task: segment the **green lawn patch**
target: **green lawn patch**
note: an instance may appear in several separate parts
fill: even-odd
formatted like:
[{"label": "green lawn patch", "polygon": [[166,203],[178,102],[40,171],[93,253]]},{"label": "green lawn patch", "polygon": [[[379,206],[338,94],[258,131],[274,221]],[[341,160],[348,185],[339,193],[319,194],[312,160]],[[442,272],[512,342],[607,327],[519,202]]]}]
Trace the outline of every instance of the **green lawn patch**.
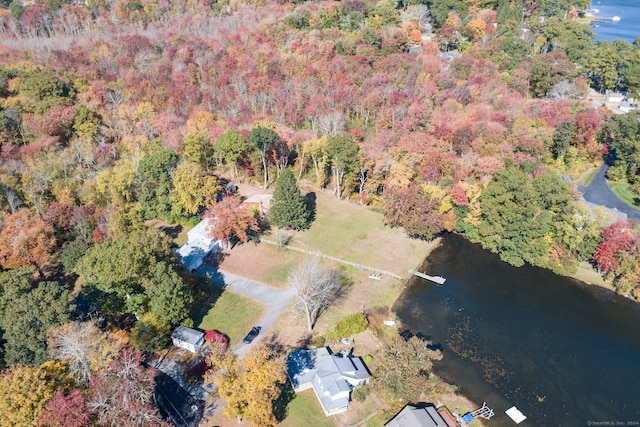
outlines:
[{"label": "green lawn patch", "polygon": [[622,200],[626,203],[636,208],[640,208],[640,196],[632,192],[629,188],[629,184],[619,183],[609,183],[611,190]]},{"label": "green lawn patch", "polygon": [[203,330],[214,329],[228,336],[230,340],[230,345],[233,346],[241,341],[246,334],[257,322],[262,316],[265,310],[264,305],[250,298],[239,295],[229,291],[224,291],[209,310],[202,318],[201,323],[195,326]]},{"label": "green lawn patch", "polygon": [[330,418],[325,416],[321,407],[313,390],[309,389],[294,395],[292,400],[288,404],[286,410],[285,419],[278,425],[284,427],[297,427],[302,426],[325,427],[334,427],[335,425]]},{"label": "green lawn patch", "polygon": [[[307,243],[316,250],[336,256],[341,256],[357,262],[364,262],[366,259],[353,259],[353,248],[363,244],[367,245],[366,241],[370,234],[384,230],[383,218],[381,214],[346,201],[328,200],[325,194],[317,197],[317,215],[309,230],[295,238]],[[296,241],[291,243],[296,245]]]},{"label": "green lawn patch", "polygon": [[588,173],[584,174],[578,182],[578,184],[583,186],[587,186],[591,183],[598,171],[598,168],[591,169]]}]

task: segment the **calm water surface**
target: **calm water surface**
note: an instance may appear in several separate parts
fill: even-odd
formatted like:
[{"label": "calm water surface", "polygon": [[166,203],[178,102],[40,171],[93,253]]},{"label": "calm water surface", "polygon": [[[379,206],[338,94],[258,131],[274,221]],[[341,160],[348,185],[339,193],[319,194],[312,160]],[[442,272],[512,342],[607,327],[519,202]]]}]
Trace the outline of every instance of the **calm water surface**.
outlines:
[{"label": "calm water surface", "polygon": [[612,422],[606,425],[640,425],[640,305],[607,291],[572,279],[556,276],[548,271],[527,266],[517,269],[499,261],[498,257],[456,235],[445,237],[443,245],[432,254],[420,269],[429,274],[440,274],[448,279],[442,287],[417,278],[412,279],[394,308],[405,325],[414,333],[422,333],[441,345],[444,357],[434,368],[444,379],[459,386],[461,393],[481,404],[484,400],[497,413],[487,426],[516,426],[503,412],[515,404],[529,419],[519,425],[542,427],[604,425],[595,423]]},{"label": "calm water surface", "polygon": [[598,12],[592,11],[593,15],[603,18],[610,18],[617,16],[621,18],[619,21],[611,22],[596,22],[592,23],[592,27],[597,35],[595,40],[602,40],[611,41],[615,39],[625,40],[632,43],[636,37],[640,36],[640,0],[594,0],[592,3],[592,9],[597,9]]}]

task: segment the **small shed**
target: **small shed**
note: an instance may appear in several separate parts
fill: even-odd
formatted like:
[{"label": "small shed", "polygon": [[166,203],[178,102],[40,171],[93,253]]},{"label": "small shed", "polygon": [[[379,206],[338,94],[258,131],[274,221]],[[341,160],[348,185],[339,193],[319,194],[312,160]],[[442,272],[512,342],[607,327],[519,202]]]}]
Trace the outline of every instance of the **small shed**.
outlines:
[{"label": "small shed", "polygon": [[244,205],[256,209],[260,216],[266,216],[268,212],[273,195],[271,194],[260,194],[247,198],[243,203]]},{"label": "small shed", "polygon": [[624,96],[622,94],[614,92],[611,92],[606,94],[606,102],[615,103],[619,103],[623,101],[624,100]]},{"label": "small shed", "polygon": [[193,353],[197,353],[204,343],[204,332],[183,326],[176,327],[171,336],[173,345],[187,350]]}]

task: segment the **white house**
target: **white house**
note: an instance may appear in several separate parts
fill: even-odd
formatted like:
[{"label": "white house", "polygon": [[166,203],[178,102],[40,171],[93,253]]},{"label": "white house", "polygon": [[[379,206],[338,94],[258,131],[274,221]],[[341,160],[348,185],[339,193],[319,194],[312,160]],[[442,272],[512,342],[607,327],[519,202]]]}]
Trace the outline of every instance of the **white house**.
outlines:
[{"label": "white house", "polygon": [[331,354],[327,347],[308,350],[297,349],[287,357],[287,371],[295,392],[302,391],[312,387],[327,417],[336,414],[346,411],[349,407],[350,393],[353,388],[368,382],[370,375],[363,362],[360,358],[341,354]]},{"label": "white house", "polygon": [[606,96],[606,102],[615,103],[619,103],[623,101],[624,99],[624,95],[614,92],[608,92]]},{"label": "white house", "polygon": [[221,242],[217,239],[209,235],[212,227],[216,224],[210,219],[204,219],[187,233],[188,241],[178,249],[176,253],[182,265],[190,271],[194,271],[202,265],[205,256],[223,246]]},{"label": "white house", "polygon": [[199,331],[183,326],[176,327],[171,336],[173,345],[187,350],[193,353],[197,353],[204,343],[204,332]]}]

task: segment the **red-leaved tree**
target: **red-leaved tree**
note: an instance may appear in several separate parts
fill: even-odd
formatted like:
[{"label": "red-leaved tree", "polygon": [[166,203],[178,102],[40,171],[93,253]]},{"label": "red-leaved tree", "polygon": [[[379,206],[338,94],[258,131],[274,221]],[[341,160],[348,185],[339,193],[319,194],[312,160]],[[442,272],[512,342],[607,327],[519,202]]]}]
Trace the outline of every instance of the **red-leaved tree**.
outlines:
[{"label": "red-leaved tree", "polygon": [[598,269],[607,273],[617,269],[619,265],[617,258],[618,253],[629,248],[631,241],[631,235],[632,225],[627,221],[619,220],[602,230],[602,240],[595,250],[593,256],[595,262]]},{"label": "red-leaved tree", "polygon": [[41,269],[48,261],[56,245],[53,228],[34,213],[25,208],[19,210],[8,216],[2,225],[0,231],[0,266],[4,268],[13,268],[29,266],[35,267],[43,280],[45,279]]},{"label": "red-leaved tree", "polygon": [[248,239],[248,230],[258,231],[259,228],[255,213],[249,208],[243,205],[241,200],[237,197],[230,196],[224,198],[219,202],[207,209],[202,217],[213,219],[215,224],[209,231],[210,235],[222,241],[226,241],[229,248],[234,239],[244,242]]},{"label": "red-leaved tree", "polygon": [[58,391],[52,399],[48,402],[40,413],[36,422],[36,427],[84,427],[90,425],[90,415],[86,406],[84,397],[79,389],[72,389],[66,396],[62,391]]}]

